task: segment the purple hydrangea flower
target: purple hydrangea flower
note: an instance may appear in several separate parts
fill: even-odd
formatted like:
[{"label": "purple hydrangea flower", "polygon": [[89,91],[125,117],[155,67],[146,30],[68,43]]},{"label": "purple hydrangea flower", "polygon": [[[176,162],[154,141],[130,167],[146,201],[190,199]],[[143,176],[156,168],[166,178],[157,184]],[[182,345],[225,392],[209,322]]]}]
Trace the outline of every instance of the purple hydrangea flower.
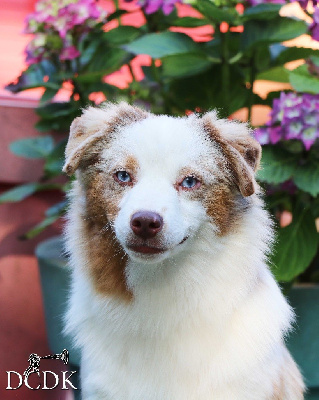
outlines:
[{"label": "purple hydrangea flower", "polygon": [[248,4],[252,6],[255,6],[260,4],[269,3],[282,4],[286,4],[286,0],[247,0]]},{"label": "purple hydrangea flower", "polygon": [[303,94],[299,94],[292,92],[286,93],[282,92],[279,98],[273,101],[273,107],[270,113],[270,119],[265,126],[255,130],[255,137],[261,145],[268,144],[275,144],[282,140],[291,140],[293,139],[302,141],[305,148],[309,150],[319,136],[319,95]]},{"label": "purple hydrangea flower", "polygon": [[[97,23],[104,20],[106,16],[105,11],[98,7],[95,0],[38,0],[35,6],[35,12],[26,17],[26,24],[25,33],[31,33],[35,35],[34,39],[29,43],[26,49],[26,61],[28,65],[39,62],[44,58],[50,57],[53,53],[59,56],[60,60],[70,60],[78,57],[80,53],[77,48],[78,43],[84,34],[92,30]],[[38,43],[41,36],[43,43]]]},{"label": "purple hydrangea flower", "polygon": [[313,21],[309,28],[311,35],[313,39],[319,41],[319,8],[317,7],[316,6],[314,12],[312,16],[313,17]]},{"label": "purple hydrangea flower", "polygon": [[307,9],[308,5],[308,3],[311,3],[313,7],[317,6],[318,1],[316,0],[297,0],[301,7],[301,8],[306,9]]},{"label": "purple hydrangea flower", "polygon": [[147,14],[150,14],[162,9],[163,13],[166,15],[170,14],[174,9],[175,5],[178,3],[182,3],[182,0],[139,0],[139,3],[143,8]]}]

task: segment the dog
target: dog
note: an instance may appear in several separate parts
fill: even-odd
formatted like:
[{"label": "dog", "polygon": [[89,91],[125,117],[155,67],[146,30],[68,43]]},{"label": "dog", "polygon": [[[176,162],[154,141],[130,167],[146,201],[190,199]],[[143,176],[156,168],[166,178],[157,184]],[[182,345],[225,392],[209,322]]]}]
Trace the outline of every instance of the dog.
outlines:
[{"label": "dog", "polygon": [[304,385],[301,374],[284,344],[284,338],[291,326],[294,316],[267,266],[267,257],[273,238],[272,222],[264,208],[260,190],[255,179],[261,156],[261,149],[246,124],[218,118],[216,112],[209,112],[201,117],[195,114],[185,117],[158,116],[126,103],[114,104],[109,103],[98,108],[90,107],[72,122],[66,152],[65,173],[76,176],[71,192],[65,235],[73,273],[69,307],[66,317],[67,331],[74,335],[76,343],[81,349],[81,378],[83,400],[303,400]]}]

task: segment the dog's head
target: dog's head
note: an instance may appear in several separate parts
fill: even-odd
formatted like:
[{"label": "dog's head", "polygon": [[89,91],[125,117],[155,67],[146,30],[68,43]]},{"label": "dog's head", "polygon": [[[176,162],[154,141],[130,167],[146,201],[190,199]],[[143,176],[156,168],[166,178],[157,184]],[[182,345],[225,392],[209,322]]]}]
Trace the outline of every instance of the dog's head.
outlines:
[{"label": "dog's head", "polygon": [[230,121],[218,120],[215,113],[208,113],[201,118],[194,115],[187,118],[176,118],[165,116],[157,116],[121,102],[119,105],[110,104],[101,108],[89,108],[72,123],[70,137],[66,150],[66,162],[63,170],[71,176],[77,169],[77,176],[83,188],[84,198],[85,217],[98,232],[111,228],[125,253],[132,259],[145,262],[159,262],[182,250],[196,235],[202,224],[208,221],[212,224],[216,236],[226,236],[249,207],[249,198],[256,190],[254,173],[258,167],[261,153],[259,144],[252,138],[246,125]]}]

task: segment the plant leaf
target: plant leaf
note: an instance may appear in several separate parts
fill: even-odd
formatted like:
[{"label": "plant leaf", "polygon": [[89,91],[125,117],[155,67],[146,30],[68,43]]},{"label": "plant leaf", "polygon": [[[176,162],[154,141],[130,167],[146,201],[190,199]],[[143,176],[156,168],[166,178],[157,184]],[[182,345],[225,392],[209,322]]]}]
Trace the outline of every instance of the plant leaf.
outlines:
[{"label": "plant leaf", "polygon": [[25,240],[26,239],[32,239],[43,231],[48,227],[58,220],[60,217],[60,215],[52,215],[54,216],[47,217],[38,224],[31,229],[26,234],[22,235],[21,239]]},{"label": "plant leaf", "polygon": [[212,2],[208,0],[201,0],[196,3],[196,8],[208,19],[216,23],[223,22],[228,22],[234,24],[236,24],[235,20],[236,21],[238,17],[238,14],[236,10],[228,8],[229,9],[218,7]]},{"label": "plant leaf", "polygon": [[119,9],[117,10],[116,11],[112,13],[107,15],[107,21],[109,22],[114,19],[116,19],[128,13],[128,11],[127,10]]},{"label": "plant leaf", "polygon": [[307,58],[311,56],[319,55],[319,50],[311,49],[312,48],[294,47],[287,47],[280,45],[280,48],[278,44],[278,50],[279,48],[280,50],[275,58],[275,64],[280,65],[282,65],[288,62]]},{"label": "plant leaf", "polygon": [[319,79],[309,73],[307,65],[304,64],[289,72],[289,80],[294,89],[299,92],[305,92],[315,94],[319,94]]},{"label": "plant leaf", "polygon": [[45,104],[54,98],[54,97],[58,92],[60,88],[47,88],[43,94],[40,100],[40,105],[44,105]]},{"label": "plant leaf", "polygon": [[272,258],[272,269],[275,276],[278,281],[283,281],[287,282],[293,279],[307,268],[317,252],[318,246],[318,235],[315,224],[314,218],[310,210],[304,210],[296,214],[294,214],[292,223],[288,226],[284,228],[279,228],[278,232],[277,241]]},{"label": "plant leaf", "polygon": [[63,201],[57,203],[52,206],[45,211],[46,218],[47,217],[60,216],[64,214],[66,211],[67,206],[68,204],[67,200],[63,200]]},{"label": "plant leaf", "polygon": [[247,50],[262,43],[273,43],[280,42],[292,39],[306,33],[308,29],[307,25],[304,21],[283,17],[278,17],[270,20],[249,20],[244,25],[244,31],[241,37],[241,47],[243,50]]},{"label": "plant leaf", "polygon": [[15,141],[10,144],[10,149],[15,155],[26,158],[30,159],[34,159],[45,158],[53,150],[54,146],[54,142],[52,136],[46,135],[48,136],[40,136],[32,138],[23,139]]},{"label": "plant leaf", "polygon": [[[16,82],[9,83],[5,88],[13,93],[17,93],[21,91],[33,88],[42,87],[54,89],[59,90],[62,83],[56,80],[56,68],[51,62],[47,60],[43,60],[42,62],[37,64],[33,64],[29,66],[27,70],[23,71]],[[49,80],[46,80],[45,77],[49,77]]]},{"label": "plant leaf", "polygon": [[153,58],[160,58],[171,55],[184,53],[195,52],[200,49],[199,44],[195,43],[189,36],[181,33],[173,32],[162,32],[160,33],[153,33],[145,35],[138,39],[123,47],[128,51],[136,55],[141,54],[145,54],[149,55]]},{"label": "plant leaf", "polygon": [[125,25],[123,26],[119,26],[116,28],[112,29],[109,31],[105,32],[104,36],[106,40],[110,45],[117,46],[127,43],[131,42],[136,39],[141,35],[141,31],[140,29],[133,26],[129,26]]},{"label": "plant leaf", "polygon": [[295,171],[293,178],[294,182],[298,188],[310,194],[314,197],[319,194],[319,165],[314,163],[311,164],[298,166]]},{"label": "plant leaf", "polygon": [[261,162],[262,168],[258,171],[257,175],[257,179],[268,183],[277,184],[281,183],[291,178],[294,173],[296,169],[296,157],[292,154],[282,149],[275,146],[270,145],[268,146],[263,146],[262,151],[262,158]]},{"label": "plant leaf", "polygon": [[210,68],[212,64],[211,60],[207,56],[203,54],[193,53],[184,53],[186,54],[173,55],[162,58],[163,72],[163,76],[173,78],[183,78],[187,76],[195,75]]},{"label": "plant leaf", "polygon": [[256,20],[265,20],[272,19],[276,17],[278,17],[280,9],[282,8],[282,4],[267,3],[263,3],[257,5],[253,7],[249,7],[244,11],[243,18],[245,20],[253,19]]},{"label": "plant leaf", "polygon": [[124,50],[120,48],[108,48],[105,46],[98,49],[96,53],[87,67],[84,72],[78,75],[77,80],[81,82],[96,82],[100,78],[117,70],[126,63],[133,57]]},{"label": "plant leaf", "polygon": [[276,66],[278,67],[271,68],[258,74],[256,78],[258,80],[265,80],[278,82],[289,83],[289,70],[282,66]]},{"label": "plant leaf", "polygon": [[68,139],[64,139],[58,143],[52,151],[46,158],[44,169],[46,176],[52,178],[52,177],[60,175],[61,173],[64,162],[64,157],[65,147]]},{"label": "plant leaf", "polygon": [[39,184],[37,183],[28,183],[30,184],[26,184],[15,187],[14,188],[7,191],[0,195],[0,204],[11,202],[18,202],[23,200],[28,197],[34,193],[38,190]]},{"label": "plant leaf", "polygon": [[188,28],[204,26],[210,24],[210,23],[207,19],[190,17],[181,17],[172,22],[171,26],[182,27],[190,27]]}]

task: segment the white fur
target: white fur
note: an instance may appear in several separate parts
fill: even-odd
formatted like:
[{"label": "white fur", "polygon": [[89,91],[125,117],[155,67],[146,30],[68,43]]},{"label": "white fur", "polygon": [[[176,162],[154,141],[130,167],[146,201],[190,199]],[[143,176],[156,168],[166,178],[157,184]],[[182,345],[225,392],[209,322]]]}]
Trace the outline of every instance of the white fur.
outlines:
[{"label": "white fur", "polygon": [[[127,303],[115,297],[98,295],[94,290],[86,268],[88,262],[82,248],[81,211],[83,207],[83,195],[78,183],[74,187],[66,235],[73,271],[72,293],[67,317],[68,331],[73,333],[82,351],[82,372],[83,400],[270,400],[285,363],[283,338],[289,329],[293,314],[266,265],[266,256],[272,236],[271,223],[258,195],[251,196],[252,206],[245,216],[240,227],[223,237],[216,235],[217,228],[207,216],[203,204],[176,191],[172,185],[180,178],[179,171],[185,167],[198,171],[210,182],[214,182],[217,172],[214,160],[219,152],[196,127],[190,119],[175,119],[162,116],[152,117],[121,129],[114,137],[103,155],[105,173],[121,168],[121,164],[127,155],[132,155],[138,160],[140,167],[135,185],[125,193],[120,204],[120,210],[114,224],[119,241],[130,256],[126,272],[127,284],[133,293],[133,302]],[[161,240],[170,249],[164,255],[148,258],[139,257],[126,247],[131,234],[129,226],[130,215],[139,210],[148,210],[160,213],[165,221]],[[240,125],[223,121],[217,126],[230,135],[247,129]],[[299,400],[303,398],[296,394],[282,400]],[[177,245],[186,235],[190,236],[183,244]]]}]

